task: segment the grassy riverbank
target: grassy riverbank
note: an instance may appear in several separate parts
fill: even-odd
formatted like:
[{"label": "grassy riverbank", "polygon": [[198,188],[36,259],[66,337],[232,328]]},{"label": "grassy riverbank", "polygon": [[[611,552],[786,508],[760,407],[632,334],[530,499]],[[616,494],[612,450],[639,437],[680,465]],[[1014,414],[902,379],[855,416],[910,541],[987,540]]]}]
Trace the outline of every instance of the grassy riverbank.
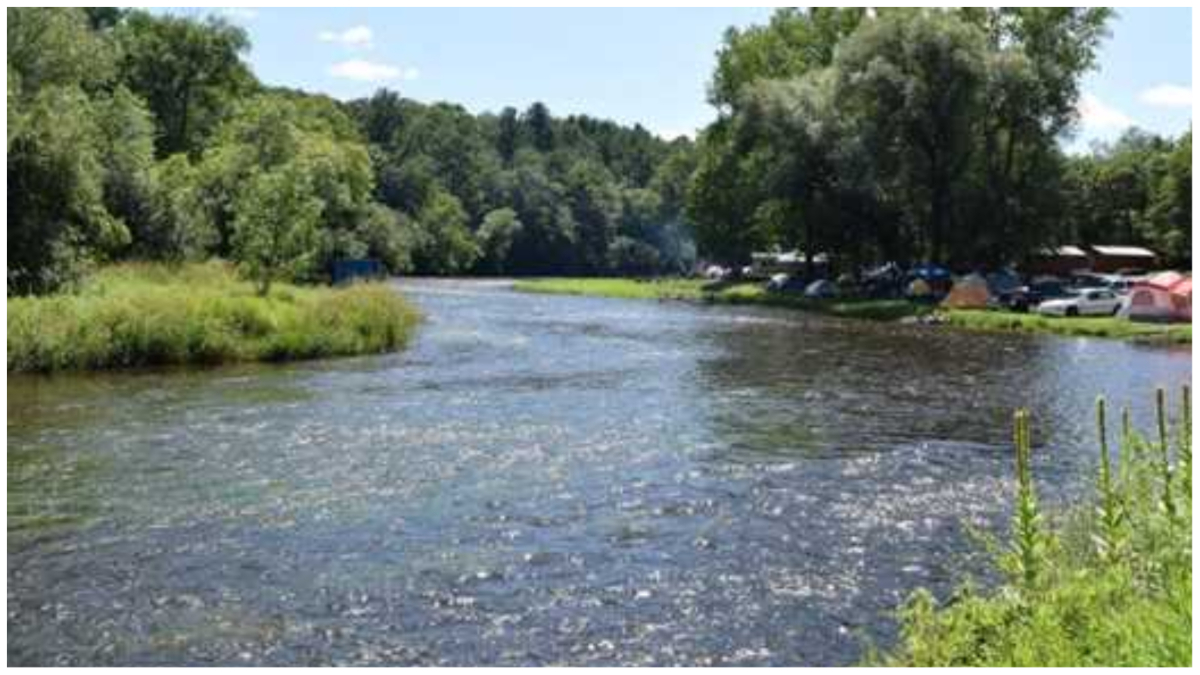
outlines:
[{"label": "grassy riverbank", "polygon": [[514,285],[515,289],[522,292],[597,296],[634,299],[674,300],[723,304],[757,305],[792,308],[844,317],[883,320],[891,320],[930,313],[931,307],[903,300],[817,300],[794,294],[773,293],[766,291],[761,283],[742,282],[736,283],[715,283],[700,279],[680,279],[642,280],[622,278],[550,278],[518,281]]},{"label": "grassy riverbank", "polygon": [[1114,317],[1078,317],[1066,318],[1041,316],[1036,314],[983,310],[956,310],[945,313],[947,324],[975,330],[1044,333],[1064,335],[1162,341],[1179,344],[1189,344],[1191,340],[1191,324],[1166,325],[1135,322]]},{"label": "grassy riverbank", "polygon": [[714,284],[703,279],[683,279],[641,280],[621,278],[551,278],[517,281],[513,287],[522,292],[599,296],[619,298],[673,300],[713,303],[773,306],[817,312],[841,317],[887,321],[936,313],[949,325],[966,329],[997,332],[1018,332],[1157,341],[1190,345],[1191,324],[1162,325],[1132,322],[1112,317],[1047,317],[1034,314],[987,310],[941,310],[929,305],[900,300],[841,299],[833,300],[815,300],[792,293],[770,293],[759,283]]},{"label": "grassy riverbank", "polygon": [[1145,436],[1129,430],[1128,420],[1121,422],[1115,461],[1111,461],[1106,435],[1107,416],[1101,400],[1097,408],[1100,461],[1092,501],[1067,514],[1047,514],[1039,507],[1032,473],[1028,413],[1017,413],[1017,472],[1012,533],[1008,542],[991,542],[1005,583],[985,594],[966,586],[940,607],[928,592],[917,592],[903,611],[902,644],[892,656],[881,659],[886,665],[925,666],[1185,666],[1191,665],[1191,512],[1191,432],[1190,397],[1186,389],[1175,425],[1168,423],[1163,391],[1158,392],[1158,428]]},{"label": "grassy riverbank", "polygon": [[252,285],[239,279],[225,263],[173,265],[125,264],[105,268],[88,278],[77,292],[46,296],[8,299],[7,365],[9,372],[102,369],[171,364],[210,364],[235,361],[277,361],[384,352],[403,347],[418,320],[417,312],[393,290],[379,284],[361,284],[339,289],[276,284],[266,298],[257,296]]}]

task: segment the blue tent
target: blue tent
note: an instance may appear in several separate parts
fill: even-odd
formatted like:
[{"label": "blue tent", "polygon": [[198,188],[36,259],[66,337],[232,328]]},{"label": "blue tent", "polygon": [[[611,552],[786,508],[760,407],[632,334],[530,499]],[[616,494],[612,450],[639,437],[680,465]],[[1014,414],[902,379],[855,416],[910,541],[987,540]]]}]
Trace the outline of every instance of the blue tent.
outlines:
[{"label": "blue tent", "polygon": [[949,281],[953,278],[951,272],[946,268],[936,265],[920,265],[909,270],[909,277],[922,279],[928,282]]},{"label": "blue tent", "polygon": [[349,282],[358,279],[374,279],[386,276],[386,269],[380,260],[374,259],[345,259],[333,262],[331,273],[332,281],[335,285]]}]

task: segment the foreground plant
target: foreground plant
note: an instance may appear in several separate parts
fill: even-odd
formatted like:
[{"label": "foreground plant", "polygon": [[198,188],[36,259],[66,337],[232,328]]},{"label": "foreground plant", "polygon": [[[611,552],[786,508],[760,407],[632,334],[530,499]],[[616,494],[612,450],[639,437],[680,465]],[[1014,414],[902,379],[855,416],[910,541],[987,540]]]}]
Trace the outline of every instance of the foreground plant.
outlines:
[{"label": "foreground plant", "polygon": [[1173,441],[1170,432],[1165,391],[1156,392],[1156,433],[1149,438],[1134,431],[1124,410],[1117,462],[1109,455],[1106,402],[1098,399],[1096,414],[1101,454],[1093,504],[1064,514],[1046,514],[1035,499],[1028,411],[1015,414],[1016,490],[1011,542],[1000,550],[998,565],[1004,581],[986,596],[968,585],[942,607],[927,590],[918,591],[903,609],[900,648],[885,662],[891,665],[1084,666],[1191,665],[1191,431],[1190,392],[1185,386]]}]

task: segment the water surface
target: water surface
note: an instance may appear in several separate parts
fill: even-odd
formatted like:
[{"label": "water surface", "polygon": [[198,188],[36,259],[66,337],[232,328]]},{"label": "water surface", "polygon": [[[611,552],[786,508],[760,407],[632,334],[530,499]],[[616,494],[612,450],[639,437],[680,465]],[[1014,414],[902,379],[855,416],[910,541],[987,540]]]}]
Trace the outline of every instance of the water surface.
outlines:
[{"label": "water surface", "polygon": [[1078,494],[1095,460],[1090,406],[1096,393],[1132,406],[1143,424],[1154,385],[1178,386],[1191,378],[1190,349],[1150,348],[1116,341],[968,334],[943,329],[853,322],[775,310],[517,294],[495,283],[411,280],[399,284],[428,316],[412,348],[402,354],[305,364],[45,378],[8,377],[8,656],[10,664],[846,664],[894,638],[893,609],[917,585],[944,592],[966,573],[982,569],[962,525],[1002,526],[1011,485],[1010,414],[1017,405],[1035,409],[1036,471],[1046,498],[1062,501]]}]

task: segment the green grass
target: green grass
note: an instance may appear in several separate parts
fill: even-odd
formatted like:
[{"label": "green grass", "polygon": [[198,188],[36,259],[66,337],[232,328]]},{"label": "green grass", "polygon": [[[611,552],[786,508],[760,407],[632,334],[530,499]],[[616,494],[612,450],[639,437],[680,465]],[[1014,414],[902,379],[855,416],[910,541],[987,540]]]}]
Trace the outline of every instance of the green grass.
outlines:
[{"label": "green grass", "polygon": [[632,299],[678,300],[722,304],[757,305],[789,308],[849,318],[889,321],[935,313],[943,317],[948,325],[973,330],[1033,333],[1156,341],[1190,345],[1191,324],[1164,325],[1141,323],[1110,317],[1061,318],[994,310],[938,310],[930,305],[901,300],[846,299],[820,300],[803,297],[800,293],[769,293],[761,282],[715,283],[700,279],[677,278],[644,280],[625,278],[549,278],[517,281],[514,289],[524,292],[597,296]]},{"label": "green grass", "polygon": [[214,262],[174,266],[134,262],[105,268],[88,278],[77,292],[42,297],[8,298],[7,364],[9,372],[102,369],[175,364],[211,364],[236,361],[277,361],[384,352],[404,347],[418,320],[418,314],[396,291],[379,284],[361,284],[337,289],[276,284],[267,297],[257,297],[251,284],[239,279],[227,264]]},{"label": "green grass", "polygon": [[1191,342],[1191,324],[1164,325],[1134,322],[1117,317],[1050,317],[1032,314],[984,310],[950,310],[944,314],[949,325],[978,330],[1024,332],[1126,339],[1155,340],[1186,345]]},{"label": "green grass", "polygon": [[822,313],[842,317],[881,320],[891,320],[928,313],[930,307],[903,300],[865,300],[861,299],[821,300],[804,297],[800,294],[768,292],[761,283],[748,282],[716,283],[700,279],[682,279],[678,278],[647,280],[623,278],[550,278],[516,281],[514,288],[522,292],[597,296],[632,299],[678,300],[719,304],[752,305],[782,307]]},{"label": "green grass", "polygon": [[902,640],[895,652],[873,661],[894,666],[1189,666],[1191,662],[1191,433],[1190,394],[1186,388],[1172,435],[1162,389],[1158,394],[1158,425],[1145,436],[1129,430],[1127,412],[1124,418],[1115,463],[1109,452],[1106,413],[1102,399],[1097,406],[1099,460],[1092,500],[1066,513],[1048,513],[1039,507],[1032,468],[1028,412],[1018,411],[1016,426],[1017,467],[1012,534],[1008,542],[989,542],[1004,583],[985,593],[968,584],[942,605],[926,590],[914,594],[902,611]]}]

